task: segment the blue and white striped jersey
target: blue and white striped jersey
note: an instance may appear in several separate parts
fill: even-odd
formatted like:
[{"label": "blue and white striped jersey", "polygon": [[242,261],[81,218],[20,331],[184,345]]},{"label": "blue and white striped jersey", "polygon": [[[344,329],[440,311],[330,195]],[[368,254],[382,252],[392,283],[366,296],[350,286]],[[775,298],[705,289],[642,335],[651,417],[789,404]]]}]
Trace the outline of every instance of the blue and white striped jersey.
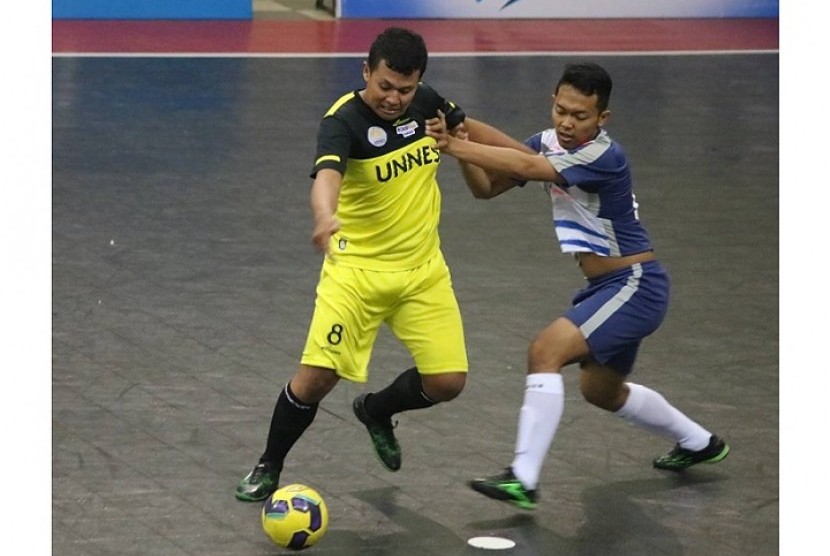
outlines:
[{"label": "blue and white striped jersey", "polygon": [[553,202],[553,220],[562,253],[592,252],[601,256],[627,256],[652,249],[648,234],[640,222],[626,155],[620,146],[602,129],[595,139],[569,151],[560,146],[554,130],[548,129],[534,135],[525,141],[526,145],[545,156],[567,183],[564,187],[551,183],[543,184]]}]

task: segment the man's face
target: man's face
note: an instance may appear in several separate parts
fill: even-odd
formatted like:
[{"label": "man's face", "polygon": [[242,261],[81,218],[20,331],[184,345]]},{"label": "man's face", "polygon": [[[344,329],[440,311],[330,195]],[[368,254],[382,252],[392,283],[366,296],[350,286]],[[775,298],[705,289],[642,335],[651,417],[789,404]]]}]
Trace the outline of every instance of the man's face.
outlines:
[{"label": "man's face", "polygon": [[382,119],[393,121],[398,118],[406,111],[414,96],[420,79],[420,74],[417,70],[408,75],[398,73],[388,67],[385,60],[381,60],[377,68],[372,71],[364,61],[363,76],[366,83],[366,88],[362,94],[363,101]]},{"label": "man's face", "polygon": [[572,149],[595,138],[599,129],[609,117],[610,111],[606,110],[600,113],[597,106],[598,96],[594,94],[588,97],[570,85],[563,84],[553,97],[552,120],[560,146],[566,149]]}]

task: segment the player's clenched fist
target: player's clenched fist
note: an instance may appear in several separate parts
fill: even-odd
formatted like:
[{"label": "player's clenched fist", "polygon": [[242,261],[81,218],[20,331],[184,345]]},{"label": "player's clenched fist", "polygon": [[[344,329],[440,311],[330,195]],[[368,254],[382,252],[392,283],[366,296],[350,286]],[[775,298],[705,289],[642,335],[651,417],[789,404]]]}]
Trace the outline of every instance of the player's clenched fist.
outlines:
[{"label": "player's clenched fist", "polygon": [[329,245],[331,236],[340,230],[340,224],[338,220],[332,216],[332,217],[315,222],[315,227],[312,233],[312,242],[317,249],[325,254],[329,254]]}]

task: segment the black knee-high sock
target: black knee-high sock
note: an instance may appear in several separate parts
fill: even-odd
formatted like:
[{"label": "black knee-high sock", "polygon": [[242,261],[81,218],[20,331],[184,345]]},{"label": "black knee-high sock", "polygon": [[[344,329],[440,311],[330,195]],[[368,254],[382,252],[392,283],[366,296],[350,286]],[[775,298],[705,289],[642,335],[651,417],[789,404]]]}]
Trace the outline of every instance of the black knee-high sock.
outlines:
[{"label": "black knee-high sock", "polygon": [[307,404],[299,400],[292,392],[288,383],[278,397],[273,413],[265,451],[261,457],[259,462],[270,462],[278,471],[282,469],[285,458],[292,447],[314,420],[319,403]]},{"label": "black knee-high sock", "polygon": [[436,402],[428,398],[423,391],[422,380],[415,366],[403,372],[386,388],[368,396],[365,402],[366,411],[373,417],[380,420],[390,419],[393,414],[408,410],[432,407]]}]

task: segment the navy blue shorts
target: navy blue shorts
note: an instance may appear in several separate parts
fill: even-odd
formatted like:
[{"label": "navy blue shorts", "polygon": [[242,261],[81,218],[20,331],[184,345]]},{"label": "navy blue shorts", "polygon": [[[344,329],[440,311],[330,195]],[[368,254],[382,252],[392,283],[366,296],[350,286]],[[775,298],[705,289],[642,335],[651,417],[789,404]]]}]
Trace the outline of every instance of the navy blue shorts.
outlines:
[{"label": "navy blue shorts", "polygon": [[641,341],[656,330],[662,322],[668,309],[670,281],[667,272],[657,260],[636,264],[590,280],[589,285],[574,296],[572,307],[564,316],[579,327],[590,348],[592,357],[599,363],[626,375],[631,373]]}]

